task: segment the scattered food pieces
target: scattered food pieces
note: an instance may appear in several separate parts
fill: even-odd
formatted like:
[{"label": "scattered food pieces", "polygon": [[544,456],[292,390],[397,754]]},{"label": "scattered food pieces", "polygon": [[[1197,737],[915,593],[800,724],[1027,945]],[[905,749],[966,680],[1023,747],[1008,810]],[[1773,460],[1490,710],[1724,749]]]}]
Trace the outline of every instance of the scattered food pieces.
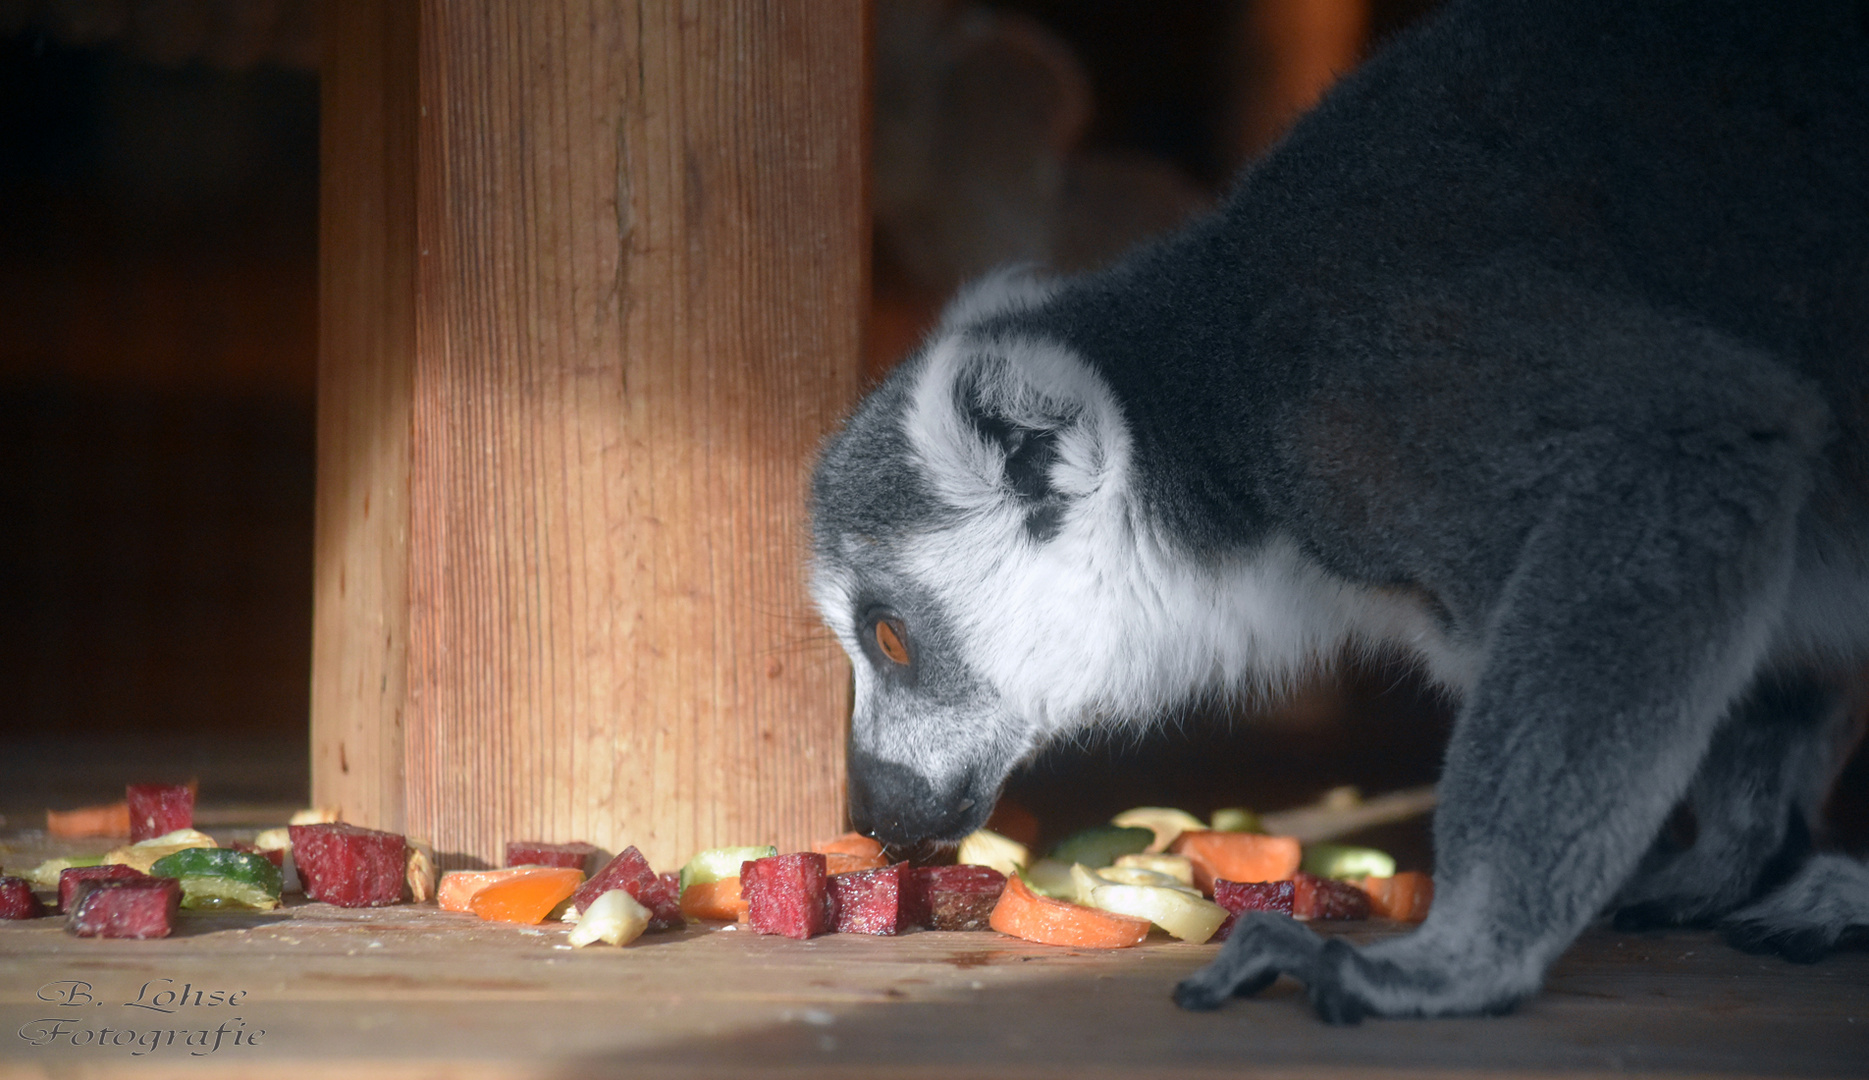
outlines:
[{"label": "scattered food pieces", "polygon": [[469,900],[469,908],[484,920],[536,925],[562,903],[567,902],[584,879],[583,871],[575,868],[534,866],[517,868],[515,873],[475,891]]},{"label": "scattered food pieces", "polygon": [[83,881],[68,912],[66,930],[74,936],[141,939],[168,937],[172,931],[182,895],[180,883],[173,878],[139,877],[134,879]]},{"label": "scattered food pieces", "polygon": [[770,845],[724,847],[705,849],[696,853],[680,871],[679,884],[684,896],[690,886],[715,882],[740,875],[742,865],[746,862],[777,855],[777,847]]},{"label": "scattered food pieces", "polygon": [[834,875],[883,867],[890,865],[881,843],[859,833],[852,832],[813,845],[812,850],[827,856],[827,873]]},{"label": "scattered food pieces", "polygon": [[71,867],[63,869],[56,880],[59,911],[70,912],[83,882],[107,880],[133,880],[148,876],[144,872],[133,867],[121,864],[103,864],[86,867]]},{"label": "scattered food pieces", "polygon": [[915,882],[907,864],[887,866],[832,875],[829,879],[836,932],[878,935],[896,935],[914,924],[905,918],[904,893],[914,888]]},{"label": "scattered food pieces", "polygon": [[1138,853],[1119,856],[1112,866],[1119,868],[1139,868],[1167,876],[1190,888],[1194,887],[1192,860],[1183,855],[1162,853]]},{"label": "scattered food pieces", "polygon": [[604,859],[604,851],[590,844],[581,842],[558,844],[537,841],[508,841],[505,846],[505,867],[540,866],[575,868],[588,875],[594,874]]},{"label": "scattered food pieces", "polygon": [[1258,815],[1248,809],[1241,807],[1215,809],[1211,818],[1211,830],[1223,832],[1261,832],[1265,831]]},{"label": "scattered food pieces", "polygon": [[129,823],[128,836],[133,843],[159,837],[192,827],[196,789],[194,784],[174,785],[151,783],[127,784],[126,801]]},{"label": "scattered food pieces", "polygon": [[1090,948],[1121,948],[1139,944],[1146,938],[1150,925],[1148,920],[1096,909],[1032,893],[1018,876],[1008,879],[990,918],[991,928],[1016,937],[1045,944]]},{"label": "scattered food pieces", "polygon": [[288,826],[335,823],[342,821],[342,815],[339,809],[331,807],[312,807],[294,812],[288,820]]},{"label": "scattered food pieces", "polygon": [[1155,831],[1150,828],[1107,825],[1082,830],[1068,837],[1053,848],[1047,857],[1065,864],[1081,864],[1092,869],[1100,869],[1112,865],[1118,856],[1144,852],[1155,839]]},{"label": "scattered food pieces", "polygon": [[401,901],[406,875],[406,841],[401,835],[336,822],[289,826],[293,855],[306,897],[344,907],[384,906]]},{"label": "scattered food pieces", "polygon": [[641,936],[652,920],[652,912],[623,889],[612,889],[601,894],[586,907],[577,925],[566,938],[570,945],[579,948],[601,941],[617,946],[625,945]]},{"label": "scattered food pieces", "polygon": [[424,903],[435,897],[437,886],[437,865],[432,845],[423,840],[407,838],[407,851],[405,867],[405,880],[412,903]]},{"label": "scattered food pieces", "polygon": [[1217,881],[1213,899],[1231,915],[1214,936],[1222,940],[1229,934],[1237,916],[1246,911],[1274,911],[1301,920],[1359,920],[1367,918],[1371,911],[1370,899],[1363,890],[1352,884],[1317,877],[1300,871],[1287,880],[1264,882]]},{"label": "scattered food pieces", "polygon": [[0,920],[21,920],[41,917],[47,913],[45,908],[33,893],[31,884],[23,878],[15,876],[0,876]]},{"label": "scattered food pieces", "polygon": [[436,893],[437,904],[442,910],[472,913],[471,901],[474,894],[491,884],[511,878],[530,868],[517,867],[480,871],[449,871],[439,878]]},{"label": "scattered food pieces", "polygon": [[1143,884],[1108,884],[1095,887],[1091,893],[1089,906],[1123,915],[1146,919],[1178,939],[1196,944],[1205,943],[1229,916],[1229,912],[1219,905],[1182,889]]},{"label": "scattered food pieces", "polygon": [[974,931],[988,929],[996,906],[1012,878],[990,867],[971,865],[956,865],[914,869],[909,912],[916,924],[940,931]]},{"label": "scattered food pieces", "polygon": [[629,846],[577,889],[572,898],[571,909],[581,914],[605,892],[621,889],[650,911],[649,930],[678,929],[684,925],[679,887],[675,875],[656,875],[637,848]]},{"label": "scattered food pieces", "polygon": [[1377,917],[1407,922],[1420,922],[1426,918],[1432,903],[1433,883],[1429,875],[1417,872],[1402,872],[1387,876],[1368,876],[1355,882],[1369,897],[1371,913]]},{"label": "scattered food pieces", "polygon": [[1392,857],[1377,849],[1327,843],[1305,845],[1300,867],[1304,872],[1325,878],[1348,880],[1371,876],[1388,877],[1395,873],[1395,863]]},{"label": "scattered food pieces", "polygon": [[52,891],[58,889],[62,872],[66,869],[77,867],[91,867],[103,864],[103,855],[47,859],[24,876],[37,891]]},{"label": "scattered food pieces", "polygon": [[155,837],[113,849],[102,858],[104,863],[127,865],[145,874],[158,859],[179,851],[200,847],[213,848],[219,845],[206,834],[190,828],[183,828]]},{"label": "scattered food pieces", "polygon": [[[1072,866],[1047,857],[1038,859],[1019,873],[1031,890],[1042,895],[1068,899],[1075,897],[1076,887],[1071,874]],[[1128,859],[1135,856],[1122,856]]]},{"label": "scattered food pieces", "polygon": [[737,921],[748,914],[748,905],[742,894],[740,877],[734,876],[690,885],[681,890],[680,911],[685,918],[715,921]]},{"label": "scattered food pieces", "polygon": [[980,829],[963,838],[956,853],[956,863],[989,867],[1006,876],[1011,876],[1032,861],[1028,850],[1025,846],[990,830]]},{"label": "scattered food pieces", "polygon": [[1252,833],[1209,831],[1186,831],[1175,841],[1173,853],[1185,856],[1191,861],[1195,884],[1205,895],[1213,896],[1215,881],[1260,882],[1288,879],[1298,871],[1301,861],[1301,845],[1295,838]]},{"label": "scattered food pieces", "polygon": [[67,811],[46,810],[48,836],[57,839],[72,839],[129,837],[131,833],[129,804],[126,800],[107,804],[83,807]]},{"label": "scattered food pieces", "polygon": [[1149,853],[1161,853],[1184,831],[1206,829],[1205,824],[1191,814],[1178,809],[1159,807],[1139,807],[1120,813],[1111,819],[1111,824],[1120,827],[1134,827],[1149,828],[1155,836],[1143,851]]},{"label": "scattered food pieces", "polygon": [[164,857],[151,865],[150,876],[177,879],[182,889],[181,907],[191,910],[233,908],[272,910],[281,904],[282,878],[278,867],[261,855],[220,848],[189,848]]}]

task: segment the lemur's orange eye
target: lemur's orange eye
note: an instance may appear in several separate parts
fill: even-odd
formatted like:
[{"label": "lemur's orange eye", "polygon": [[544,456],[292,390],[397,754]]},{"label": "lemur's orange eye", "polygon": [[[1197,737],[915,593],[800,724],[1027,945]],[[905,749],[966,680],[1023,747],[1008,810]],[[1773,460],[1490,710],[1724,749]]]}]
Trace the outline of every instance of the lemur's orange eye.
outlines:
[{"label": "lemur's orange eye", "polygon": [[892,620],[882,619],[876,622],[874,632],[878,647],[887,658],[897,664],[906,666],[911,662],[900,632]]}]

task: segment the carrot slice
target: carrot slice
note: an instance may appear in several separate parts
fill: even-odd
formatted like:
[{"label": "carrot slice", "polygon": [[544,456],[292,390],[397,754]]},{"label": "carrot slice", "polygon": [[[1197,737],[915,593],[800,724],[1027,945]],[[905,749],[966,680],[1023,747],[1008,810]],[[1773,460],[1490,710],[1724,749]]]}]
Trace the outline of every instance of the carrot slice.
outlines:
[{"label": "carrot slice", "polygon": [[680,903],[682,915],[690,918],[707,920],[730,921],[744,918],[748,910],[748,903],[742,896],[739,876],[733,876],[710,882],[690,884],[682,893]]},{"label": "carrot slice", "polygon": [[992,928],[1008,935],[1046,944],[1090,948],[1118,948],[1136,945],[1146,938],[1150,925],[1148,920],[1121,915],[1035,894],[1028,889],[1019,876],[1010,876],[988,922]]},{"label": "carrot slice", "polygon": [[1250,833],[1191,830],[1182,833],[1170,847],[1173,852],[1188,857],[1193,866],[1194,882],[1206,896],[1213,896],[1213,881],[1222,879],[1241,883],[1257,883],[1290,879],[1299,869],[1301,862],[1301,844],[1297,838]]},{"label": "carrot slice", "polygon": [[813,844],[811,850],[823,854],[841,854],[871,858],[881,858],[884,853],[883,845],[875,839],[856,832],[850,832],[835,838]]},{"label": "carrot slice", "polygon": [[50,837],[64,839],[104,837],[126,837],[130,835],[128,802],[121,800],[113,803],[90,806],[62,812],[47,810],[47,830]]},{"label": "carrot slice", "polygon": [[576,868],[546,867],[526,867],[521,873],[487,885],[473,894],[469,902],[472,911],[482,919],[527,924],[538,924],[557,906],[569,898],[583,881],[583,872]]},{"label": "carrot slice", "polygon": [[1372,916],[1410,922],[1419,922],[1425,919],[1431,906],[1433,893],[1433,881],[1428,875],[1416,872],[1401,872],[1389,877],[1365,877],[1354,883],[1369,895]]},{"label": "carrot slice", "polygon": [[471,899],[480,890],[492,884],[509,879],[533,867],[517,867],[479,871],[452,871],[441,876],[436,891],[436,902],[442,910],[471,912]]}]

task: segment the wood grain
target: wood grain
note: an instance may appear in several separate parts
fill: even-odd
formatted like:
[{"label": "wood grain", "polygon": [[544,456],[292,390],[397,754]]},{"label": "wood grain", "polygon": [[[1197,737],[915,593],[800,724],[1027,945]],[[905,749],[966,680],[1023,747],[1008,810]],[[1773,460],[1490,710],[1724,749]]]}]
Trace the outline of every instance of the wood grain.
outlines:
[{"label": "wood grain", "polygon": [[[760,842],[798,846],[841,828],[845,672],[804,599],[805,492],[815,447],[855,398],[866,287],[867,222],[864,205],[867,10],[861,3],[739,0],[719,3],[424,3],[418,21],[414,311],[408,454],[404,828],[434,841],[449,865],[494,859],[506,839],[586,840],[613,848],[633,842],[658,866],[675,866],[700,846]],[[391,701],[359,703],[362,729],[391,730]],[[360,613],[348,612],[325,636],[371,638]],[[322,736],[314,788],[335,788]]]}]

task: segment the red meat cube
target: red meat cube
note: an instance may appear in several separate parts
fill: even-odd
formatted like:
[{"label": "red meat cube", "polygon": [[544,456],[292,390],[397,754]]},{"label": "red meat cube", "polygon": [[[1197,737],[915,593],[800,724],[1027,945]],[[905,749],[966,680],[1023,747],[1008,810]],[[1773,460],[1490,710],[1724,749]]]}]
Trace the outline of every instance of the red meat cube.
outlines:
[{"label": "red meat cube", "polygon": [[195,791],[191,785],[170,785],[147,783],[127,785],[126,798],[129,809],[131,842],[137,842],[161,836],[173,831],[192,827]]},{"label": "red meat cube", "polygon": [[686,924],[680,910],[678,874],[656,875],[636,847],[630,845],[581,886],[572,896],[571,903],[580,914],[603,893],[621,888],[650,911],[649,929],[677,929]]},{"label": "red meat cube", "polygon": [[306,897],[343,907],[387,906],[401,901],[406,874],[406,842],[401,835],[357,827],[343,823],[289,825],[293,856]]},{"label": "red meat cube", "polygon": [[835,874],[828,879],[836,917],[835,930],[840,933],[858,933],[878,935],[895,935],[912,924],[903,919],[903,892],[913,884],[907,879],[911,868],[900,864],[879,868]]},{"label": "red meat cube", "polygon": [[1300,872],[1293,877],[1292,914],[1294,918],[1306,920],[1361,920],[1369,917],[1370,909],[1368,896],[1359,888],[1346,882],[1322,878]]},{"label": "red meat cube", "polygon": [[1270,911],[1291,915],[1293,911],[1294,886],[1291,880],[1256,883],[1241,883],[1218,878],[1214,884],[1214,901],[1231,913],[1216,931],[1211,940],[1225,941],[1241,914],[1248,911]]},{"label": "red meat cube", "polygon": [[0,920],[19,920],[35,918],[45,915],[46,911],[43,905],[32,892],[30,883],[19,877],[5,876],[0,878]]},{"label": "red meat cube", "polygon": [[505,867],[532,865],[579,869],[591,877],[602,859],[603,851],[587,843],[552,844],[534,841],[508,841],[505,846]]},{"label": "red meat cube", "polygon": [[67,919],[67,932],[82,937],[130,938],[139,939],[167,937],[171,932],[181,899],[181,885],[178,879],[145,876],[139,879],[89,880],[82,882]]},{"label": "red meat cube", "polygon": [[803,939],[832,930],[836,922],[827,882],[825,855],[814,852],[798,852],[743,862],[740,878],[743,895],[748,904],[748,923],[755,932]]},{"label": "red meat cube", "polygon": [[64,868],[60,873],[58,892],[59,909],[63,912],[70,912],[82,882],[104,880],[135,880],[149,876],[129,866],[120,864],[105,864],[97,866]]},{"label": "red meat cube", "polygon": [[914,885],[908,913],[915,924],[946,931],[989,930],[989,918],[1006,884],[1005,875],[988,867],[973,865],[955,865],[917,868],[913,873]]}]

